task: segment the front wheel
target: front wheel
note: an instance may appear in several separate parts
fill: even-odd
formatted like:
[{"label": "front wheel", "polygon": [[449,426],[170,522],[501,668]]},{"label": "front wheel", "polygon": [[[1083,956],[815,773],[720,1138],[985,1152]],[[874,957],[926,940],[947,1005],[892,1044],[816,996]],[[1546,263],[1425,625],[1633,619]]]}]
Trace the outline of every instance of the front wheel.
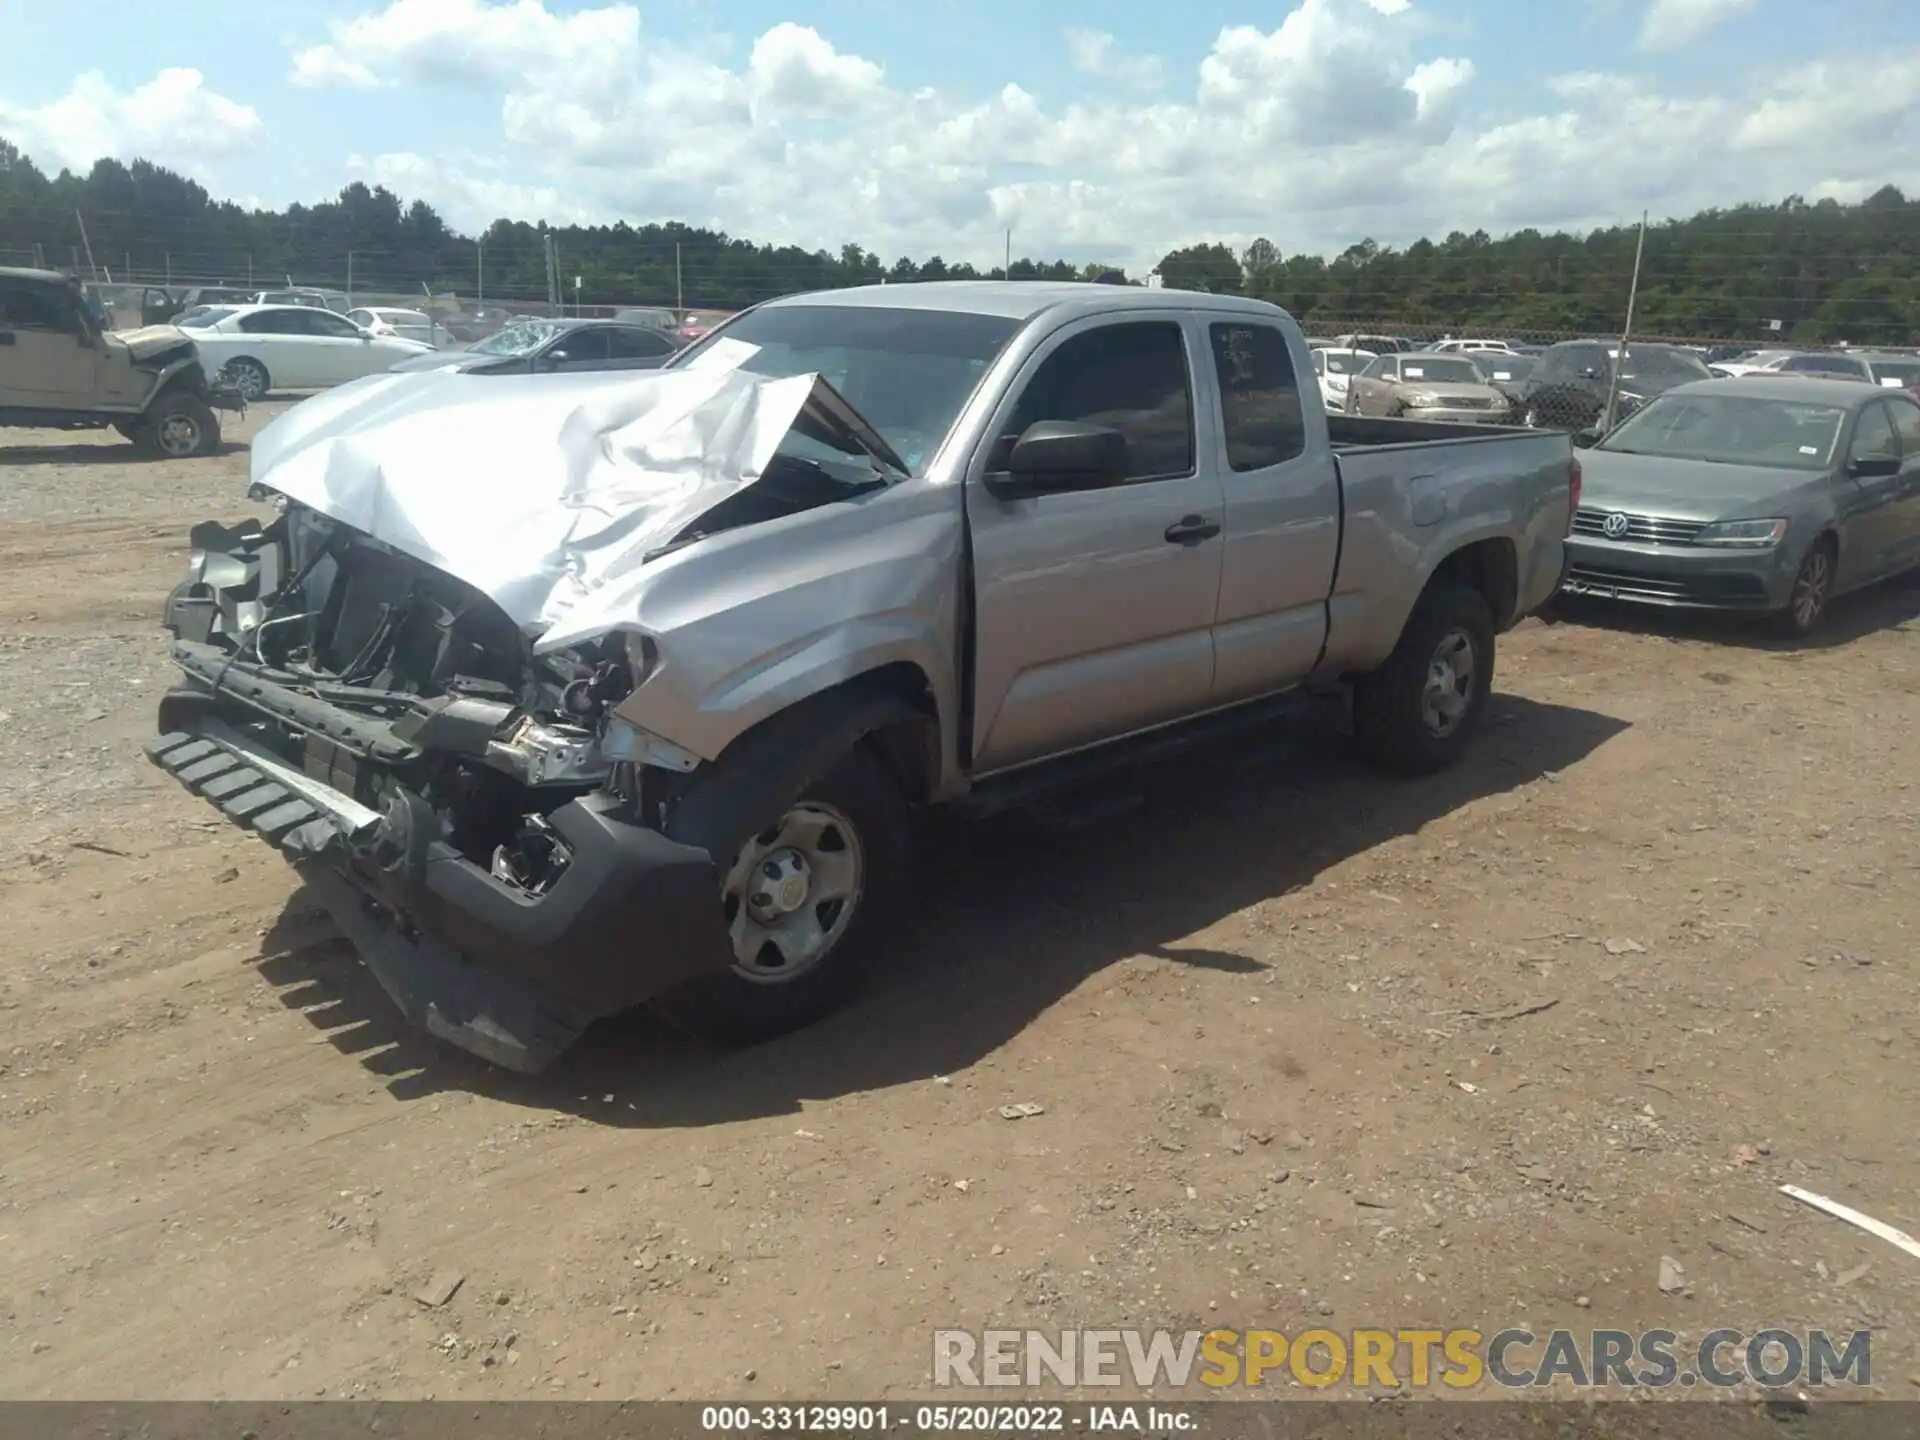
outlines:
[{"label": "front wheel", "polygon": [[209,455],[217,452],[220,442],[219,424],[211,409],[192,394],[176,393],[157,401],[143,418],[134,435],[136,442],[151,453],[164,458],[177,459]]},{"label": "front wheel", "polygon": [[758,778],[746,767],[718,770],[683,796],[666,828],[670,838],[708,850],[723,872],[719,903],[733,944],[734,962],[730,970],[693,982],[657,1003],[666,1017],[703,1036],[726,1043],[754,1043],[809,1025],[845,1002],[871,968],[906,882],[911,841],[906,805],[899,787],[874,753],[862,744],[779,813],[755,818],[761,827],[742,840],[735,817],[754,807],[750,797]]},{"label": "front wheel", "polygon": [[1495,649],[1493,616],[1484,597],[1466,586],[1445,583],[1429,589],[1416,605],[1392,654],[1378,669],[1359,678],[1354,690],[1355,732],[1368,758],[1383,768],[1410,775],[1432,774],[1456,762],[1477,727],[1491,689]]},{"label": "front wheel", "polygon": [[1780,633],[1791,639],[1805,638],[1816,630],[1824,616],[1832,593],[1836,554],[1832,540],[1823,536],[1810,547],[1797,572],[1787,606],[1776,615],[1775,624]]}]

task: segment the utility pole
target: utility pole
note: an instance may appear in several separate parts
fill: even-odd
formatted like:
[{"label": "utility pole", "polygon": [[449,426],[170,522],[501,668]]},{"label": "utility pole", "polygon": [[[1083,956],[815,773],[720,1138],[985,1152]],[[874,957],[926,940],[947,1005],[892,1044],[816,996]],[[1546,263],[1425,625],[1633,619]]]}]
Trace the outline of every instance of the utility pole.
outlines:
[{"label": "utility pole", "polygon": [[252,252],[248,251],[246,259],[247,263],[247,276],[248,286],[250,290],[254,283],[254,264]]},{"label": "utility pole", "polygon": [[172,286],[171,259],[170,251],[164,254],[165,276],[165,288],[171,290]]},{"label": "utility pole", "polygon": [[1643,210],[1643,216],[1638,236],[1624,324],[1617,356],[1611,368],[1607,398],[1601,416],[1600,432],[1604,435],[1612,428],[1616,406],[1619,379],[1622,368],[1627,363],[1629,339],[1633,320],[1647,228],[1647,212]]},{"label": "utility pole", "polygon": [[1003,268],[1003,279],[1011,279],[1011,228],[1005,231],[1005,260]]},{"label": "utility pole", "polygon": [[684,292],[682,274],[682,250],[681,243],[676,241],[675,246],[676,306],[677,318],[684,322]]},{"label": "utility pole", "polygon": [[348,249],[346,260],[346,283],[345,290],[347,297],[349,308],[352,308],[354,257],[354,250]]},{"label": "utility pole", "polygon": [[484,239],[476,240],[476,309],[484,302]]},{"label": "utility pole", "polygon": [[97,282],[99,276],[98,268],[94,260],[80,208],[76,207],[75,213],[82,239],[82,243],[85,247],[88,266]]}]

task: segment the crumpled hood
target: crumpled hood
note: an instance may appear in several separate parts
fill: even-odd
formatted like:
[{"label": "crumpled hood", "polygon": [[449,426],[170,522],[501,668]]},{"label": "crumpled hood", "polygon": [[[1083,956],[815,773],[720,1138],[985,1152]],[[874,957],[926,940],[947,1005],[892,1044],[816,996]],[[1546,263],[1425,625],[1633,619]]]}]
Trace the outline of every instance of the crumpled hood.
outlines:
[{"label": "crumpled hood", "polygon": [[633,617],[645,557],[714,505],[758,480],[802,410],[816,411],[826,386],[813,374],[774,380],[734,368],[650,372],[590,372],[565,376],[474,377],[456,372],[374,375],[306,400],[266,427],[252,444],[251,480],[456,577],[488,595],[523,629],[543,632],[535,650],[555,650],[618,628]]},{"label": "crumpled hood", "polygon": [[114,333],[115,338],[125,345],[135,361],[142,360],[192,341],[191,335],[180,326],[157,324]]}]

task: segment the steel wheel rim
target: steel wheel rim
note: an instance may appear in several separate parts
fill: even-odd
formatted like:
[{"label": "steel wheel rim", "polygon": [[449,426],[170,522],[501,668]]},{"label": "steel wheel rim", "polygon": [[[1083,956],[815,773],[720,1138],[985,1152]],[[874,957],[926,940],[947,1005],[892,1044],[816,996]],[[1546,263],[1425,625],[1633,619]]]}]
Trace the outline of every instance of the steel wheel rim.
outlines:
[{"label": "steel wheel rim", "polygon": [[229,372],[230,381],[243,397],[249,401],[259,399],[265,392],[266,388],[264,375],[257,367],[243,362]]},{"label": "steel wheel rim", "polygon": [[189,415],[174,413],[163,418],[156,428],[156,443],[165,454],[176,457],[192,455],[198,447],[200,439],[199,426]]},{"label": "steel wheel rim", "polygon": [[1795,622],[1802,629],[1810,627],[1823,610],[1830,579],[1830,562],[1825,548],[1817,548],[1808,555],[1795,582],[1791,603]]},{"label": "steel wheel rim", "polygon": [[752,983],[766,985],[790,984],[817,968],[843,938],[864,894],[864,849],[857,829],[843,811],[814,801],[793,805],[777,823],[746,842],[722,884],[723,915],[735,953],[733,973]]},{"label": "steel wheel rim", "polygon": [[1445,738],[1458,729],[1470,708],[1477,669],[1473,640],[1464,630],[1456,629],[1447,633],[1436,646],[1430,658],[1421,694],[1420,709],[1422,722],[1435,737]]}]

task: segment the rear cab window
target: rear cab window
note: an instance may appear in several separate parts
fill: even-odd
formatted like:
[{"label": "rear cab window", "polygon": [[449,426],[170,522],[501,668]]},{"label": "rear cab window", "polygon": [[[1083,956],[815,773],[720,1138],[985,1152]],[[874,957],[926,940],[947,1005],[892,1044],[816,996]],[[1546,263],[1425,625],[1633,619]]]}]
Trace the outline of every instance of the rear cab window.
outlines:
[{"label": "rear cab window", "polygon": [[1263,469],[1297,458],[1305,449],[1305,426],[1300,389],[1285,335],[1271,324],[1236,322],[1213,322],[1209,327],[1209,340],[1220,392],[1226,452],[1229,466],[1235,473]]}]

